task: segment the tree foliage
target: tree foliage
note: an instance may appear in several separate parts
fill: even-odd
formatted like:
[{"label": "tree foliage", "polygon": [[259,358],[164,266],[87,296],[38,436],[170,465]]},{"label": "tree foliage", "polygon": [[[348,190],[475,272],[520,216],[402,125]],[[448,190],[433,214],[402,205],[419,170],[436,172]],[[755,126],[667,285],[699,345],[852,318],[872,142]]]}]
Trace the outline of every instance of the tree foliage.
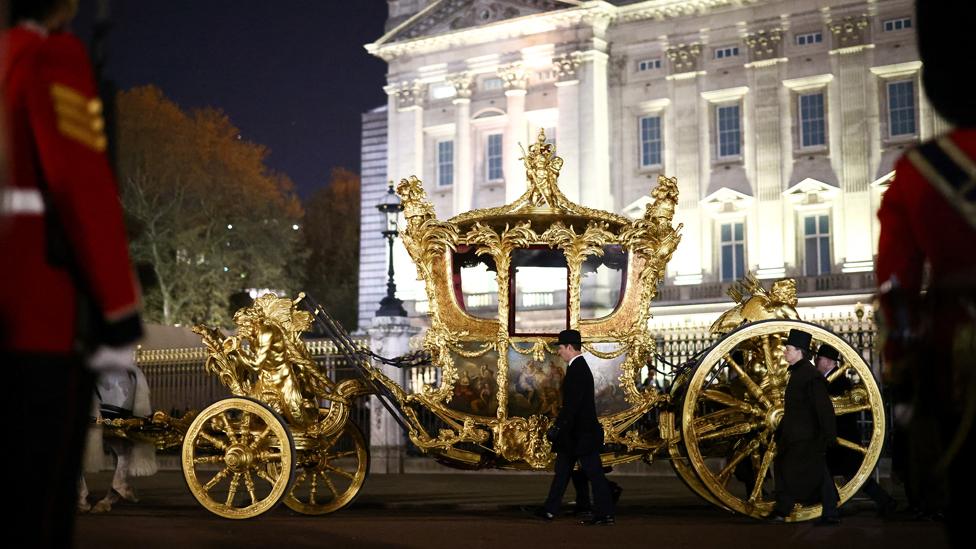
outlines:
[{"label": "tree foliage", "polygon": [[314,193],[306,203],[305,224],[304,228],[305,246],[309,253],[305,271],[307,291],[324,305],[333,317],[340,321],[349,331],[355,329],[358,315],[359,224],[360,216],[360,175],[343,168],[333,168],[328,184]]},{"label": "tree foliage", "polygon": [[270,171],[265,164],[268,148],[240,139],[240,132],[223,112],[211,108],[185,112],[152,85],[121,92],[118,101],[119,171],[120,190],[130,232],[131,251],[135,262],[151,266],[156,283],[144,289],[148,319],[168,324],[205,322],[226,324],[229,320],[228,300],[231,294],[249,288],[269,288],[294,292],[300,273],[290,267],[301,255],[299,232],[292,228],[301,221],[302,209],[288,177]]}]

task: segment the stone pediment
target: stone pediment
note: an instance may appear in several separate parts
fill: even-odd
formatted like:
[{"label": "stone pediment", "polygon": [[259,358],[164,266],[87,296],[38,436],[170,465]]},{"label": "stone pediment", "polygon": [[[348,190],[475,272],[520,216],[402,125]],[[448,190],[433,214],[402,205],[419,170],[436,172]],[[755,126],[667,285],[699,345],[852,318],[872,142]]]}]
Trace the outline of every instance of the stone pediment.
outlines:
[{"label": "stone pediment", "polygon": [[529,15],[555,10],[573,7],[575,3],[558,0],[441,0],[433,3],[388,33],[377,41],[377,45],[405,41],[447,33]]}]

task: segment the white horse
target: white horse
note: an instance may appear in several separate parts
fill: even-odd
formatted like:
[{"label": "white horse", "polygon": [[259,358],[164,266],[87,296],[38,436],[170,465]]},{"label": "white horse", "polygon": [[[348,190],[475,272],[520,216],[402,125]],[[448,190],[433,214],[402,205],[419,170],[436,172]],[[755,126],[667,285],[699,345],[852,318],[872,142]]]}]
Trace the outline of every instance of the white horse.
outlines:
[{"label": "white horse", "polygon": [[[84,472],[98,472],[104,463],[103,441],[116,457],[116,466],[111,485],[105,497],[92,506],[88,501],[89,492],[83,474],[79,482],[78,510],[82,512],[104,513],[111,510],[112,505],[122,500],[135,503],[138,499],[133,488],[129,483],[129,476],[149,476],[155,474],[158,469],[155,457],[155,449],[152,443],[131,441],[115,438],[103,439],[103,426],[94,422],[89,429],[84,464]],[[102,347],[89,360],[89,366],[99,374],[93,401],[92,417],[110,419],[134,417],[148,417],[151,413],[148,384],[142,371],[136,366],[132,349],[114,349]]]}]

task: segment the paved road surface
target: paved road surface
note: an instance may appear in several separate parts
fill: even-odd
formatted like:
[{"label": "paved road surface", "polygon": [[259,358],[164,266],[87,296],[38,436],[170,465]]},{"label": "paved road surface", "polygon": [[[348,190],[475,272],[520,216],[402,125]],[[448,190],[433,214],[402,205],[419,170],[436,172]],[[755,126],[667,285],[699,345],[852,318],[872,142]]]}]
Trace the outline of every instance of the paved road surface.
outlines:
[{"label": "paved road surface", "polygon": [[[540,503],[546,493],[550,477],[544,474],[455,473],[439,474],[372,475],[353,505],[330,516],[310,517],[295,514],[282,505],[260,517],[244,521],[233,521],[216,517],[198,505],[185,486],[180,472],[164,471],[153,477],[134,480],[142,502],[118,506],[107,515],[79,515],[76,531],[76,547],[102,549],[119,547],[183,549],[196,548],[382,547],[525,548],[558,547],[654,547],[671,549],[710,547],[818,547],[826,549],[882,547],[886,548],[937,549],[947,545],[939,523],[898,520],[882,520],[874,515],[870,502],[858,500],[847,506],[842,526],[824,529],[808,523],[792,525],[765,524],[716,509],[698,499],[673,476],[612,476],[624,489],[615,527],[584,527],[568,516],[549,523],[533,520],[519,508]],[[88,477],[91,493],[100,496],[110,483],[110,473],[102,473]]]}]

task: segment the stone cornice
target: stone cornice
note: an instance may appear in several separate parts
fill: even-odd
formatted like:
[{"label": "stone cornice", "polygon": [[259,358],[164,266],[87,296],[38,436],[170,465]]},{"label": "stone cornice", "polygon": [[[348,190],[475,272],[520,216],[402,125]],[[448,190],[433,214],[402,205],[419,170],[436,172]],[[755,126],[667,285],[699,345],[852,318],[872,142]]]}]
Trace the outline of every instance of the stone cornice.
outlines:
[{"label": "stone cornice", "polygon": [[911,61],[909,62],[872,67],[869,69],[873,74],[882,78],[889,78],[914,75],[919,72],[922,66],[922,61]]},{"label": "stone cornice", "polygon": [[396,42],[392,41],[400,28],[394,29],[376,41],[365,45],[367,52],[388,62],[404,55],[421,55],[463,46],[488,43],[582,25],[591,26],[597,35],[601,35],[606,28],[615,22],[629,22],[650,19],[664,20],[682,17],[700,16],[719,9],[739,7],[763,3],[770,0],[650,0],[624,6],[616,6],[603,0],[583,0],[579,6],[509,19],[485,25],[436,35]]},{"label": "stone cornice", "polygon": [[435,52],[463,46],[486,43],[532,35],[564,28],[569,28],[583,24],[603,28],[613,20],[617,7],[602,0],[590,0],[577,7],[523,16],[485,25],[442,34],[399,42],[387,42],[392,35],[393,31],[373,43],[364,46],[368,53],[388,61],[404,55],[415,55]]},{"label": "stone cornice", "polygon": [[831,73],[810,76],[783,80],[782,84],[789,89],[795,91],[804,91],[822,88],[831,82],[835,76]]},{"label": "stone cornice", "polygon": [[733,8],[745,5],[761,3],[765,0],[647,0],[647,1],[620,7],[617,12],[616,20],[622,22],[629,22],[650,19],[662,20],[699,15],[722,8]]}]

